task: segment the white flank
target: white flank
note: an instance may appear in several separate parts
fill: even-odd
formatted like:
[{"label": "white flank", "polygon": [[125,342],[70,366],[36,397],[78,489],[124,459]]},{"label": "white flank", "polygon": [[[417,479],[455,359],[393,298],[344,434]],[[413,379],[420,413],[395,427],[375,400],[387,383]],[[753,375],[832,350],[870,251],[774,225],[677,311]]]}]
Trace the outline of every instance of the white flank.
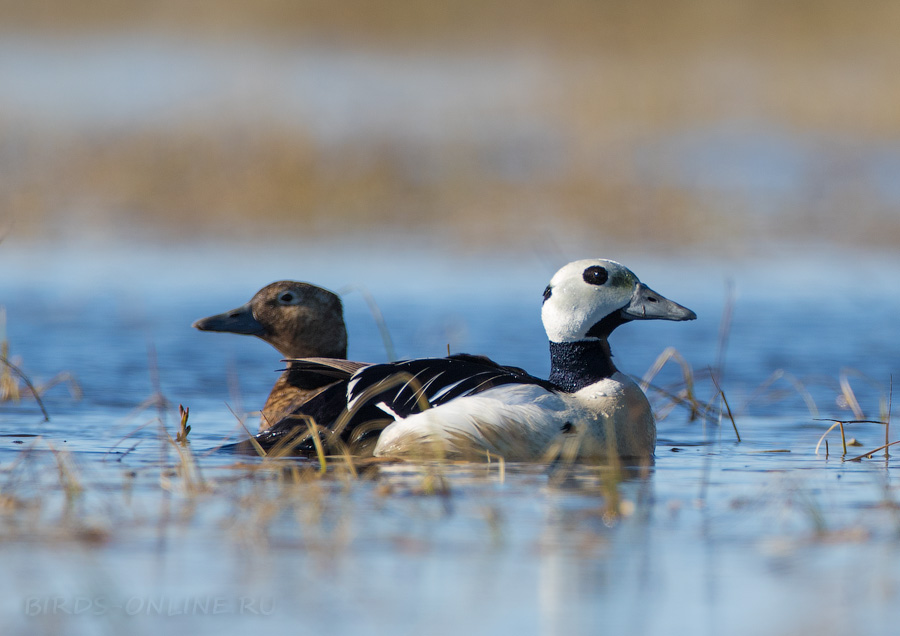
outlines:
[{"label": "white flank", "polygon": [[655,446],[655,425],[648,401],[638,386],[623,374],[617,372],[614,376],[571,394],[553,392],[536,385],[503,385],[472,396],[462,397],[395,422],[383,431],[375,450],[377,456],[426,457],[435,453],[450,457],[484,457],[486,452],[514,461],[541,459],[554,444],[575,443],[574,455],[580,458],[601,458],[612,452],[623,456],[650,457]]}]

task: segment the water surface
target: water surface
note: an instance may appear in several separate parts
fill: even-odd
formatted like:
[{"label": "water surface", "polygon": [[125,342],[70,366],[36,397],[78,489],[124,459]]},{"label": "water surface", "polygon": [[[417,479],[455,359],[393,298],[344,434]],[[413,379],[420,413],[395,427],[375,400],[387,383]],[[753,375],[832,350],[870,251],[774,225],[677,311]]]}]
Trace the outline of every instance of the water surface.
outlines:
[{"label": "water surface", "polygon": [[[487,259],[438,252],[380,252],[362,247],[273,247],[251,261],[233,256],[253,247],[179,249],[26,249],[4,244],[0,250],[0,293],[12,355],[37,383],[65,370],[75,375],[84,395],[76,401],[62,384],[44,395],[49,422],[31,401],[0,404],[0,493],[4,495],[1,592],[4,633],[220,633],[251,629],[303,629],[311,633],[364,634],[476,633],[787,634],[891,633],[898,615],[900,526],[891,458],[844,462],[836,431],[816,454],[816,443],[830,424],[815,418],[855,419],[840,397],[840,376],[845,371],[866,418],[877,419],[900,353],[895,329],[900,298],[887,292],[900,263],[884,255],[787,254],[759,262],[709,262],[695,258],[618,254],[650,287],[698,311],[696,323],[625,325],[610,339],[620,369],[641,377],[665,347],[675,346],[697,373],[697,395],[714,401],[706,370],[724,359],[722,381],[742,442],[727,418],[690,421],[689,412],[650,392],[661,414],[655,467],[638,470],[616,488],[623,505],[612,506],[609,471],[589,466],[552,470],[542,465],[383,465],[365,479],[352,479],[335,463],[328,477],[291,486],[289,473],[235,465],[235,458],[208,451],[241,431],[236,420],[261,405],[281,365],[276,352],[256,339],[192,331],[192,320],[242,304],[260,286],[284,276],[310,280],[337,290],[361,284],[377,299],[398,357],[441,355],[447,350],[483,353],[542,375],[548,373],[547,349],[539,319],[540,294],[553,271],[564,262],[522,253]],[[379,361],[388,355],[369,308],[359,291],[344,292],[352,358]],[[185,474],[175,446],[160,442],[160,411],[139,406],[159,391],[170,403],[161,420],[174,435],[179,402],[190,407],[191,445],[200,473]],[[882,445],[886,429],[881,424],[848,425],[851,456]],[[64,450],[82,490],[69,496],[52,449]],[[681,375],[672,364],[653,383],[677,391]],[[724,356],[718,346],[725,308],[732,310]],[[794,379],[810,393],[807,401],[787,379]],[[779,369],[784,377],[760,389]]]}]

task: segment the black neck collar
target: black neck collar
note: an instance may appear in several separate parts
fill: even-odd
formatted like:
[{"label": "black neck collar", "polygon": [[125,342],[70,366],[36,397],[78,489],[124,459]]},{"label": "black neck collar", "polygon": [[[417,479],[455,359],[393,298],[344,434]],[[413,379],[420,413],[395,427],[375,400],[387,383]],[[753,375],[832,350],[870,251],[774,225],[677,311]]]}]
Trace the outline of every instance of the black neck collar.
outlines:
[{"label": "black neck collar", "polygon": [[605,338],[596,340],[562,343],[550,342],[551,370],[549,380],[563,391],[571,393],[609,377],[617,371],[612,359],[612,355],[607,340]]}]

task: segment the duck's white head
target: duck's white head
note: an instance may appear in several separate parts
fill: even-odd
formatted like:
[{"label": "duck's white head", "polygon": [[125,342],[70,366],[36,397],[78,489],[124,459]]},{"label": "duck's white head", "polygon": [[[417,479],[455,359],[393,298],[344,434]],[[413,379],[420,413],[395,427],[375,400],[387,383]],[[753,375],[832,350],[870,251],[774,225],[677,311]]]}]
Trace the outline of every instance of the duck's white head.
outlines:
[{"label": "duck's white head", "polygon": [[658,319],[679,321],[696,319],[695,312],[669,300],[642,284],[635,274],[622,265],[613,261],[598,259],[586,259],[570,263],[561,268],[552,278],[544,293],[542,320],[550,341],[560,343],[605,339],[616,327],[631,320]]}]

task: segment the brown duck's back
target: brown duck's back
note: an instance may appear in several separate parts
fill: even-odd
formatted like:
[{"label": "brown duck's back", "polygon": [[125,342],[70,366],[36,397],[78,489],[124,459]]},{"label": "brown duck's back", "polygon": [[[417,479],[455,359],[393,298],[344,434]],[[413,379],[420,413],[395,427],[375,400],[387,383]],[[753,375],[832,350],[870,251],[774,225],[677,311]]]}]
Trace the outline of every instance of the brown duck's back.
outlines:
[{"label": "brown duck's back", "polygon": [[295,411],[306,402],[337,382],[349,378],[353,373],[370,364],[342,359],[317,357],[317,358],[288,359],[289,368],[278,378],[269,395],[262,411],[259,430],[264,431]]}]

